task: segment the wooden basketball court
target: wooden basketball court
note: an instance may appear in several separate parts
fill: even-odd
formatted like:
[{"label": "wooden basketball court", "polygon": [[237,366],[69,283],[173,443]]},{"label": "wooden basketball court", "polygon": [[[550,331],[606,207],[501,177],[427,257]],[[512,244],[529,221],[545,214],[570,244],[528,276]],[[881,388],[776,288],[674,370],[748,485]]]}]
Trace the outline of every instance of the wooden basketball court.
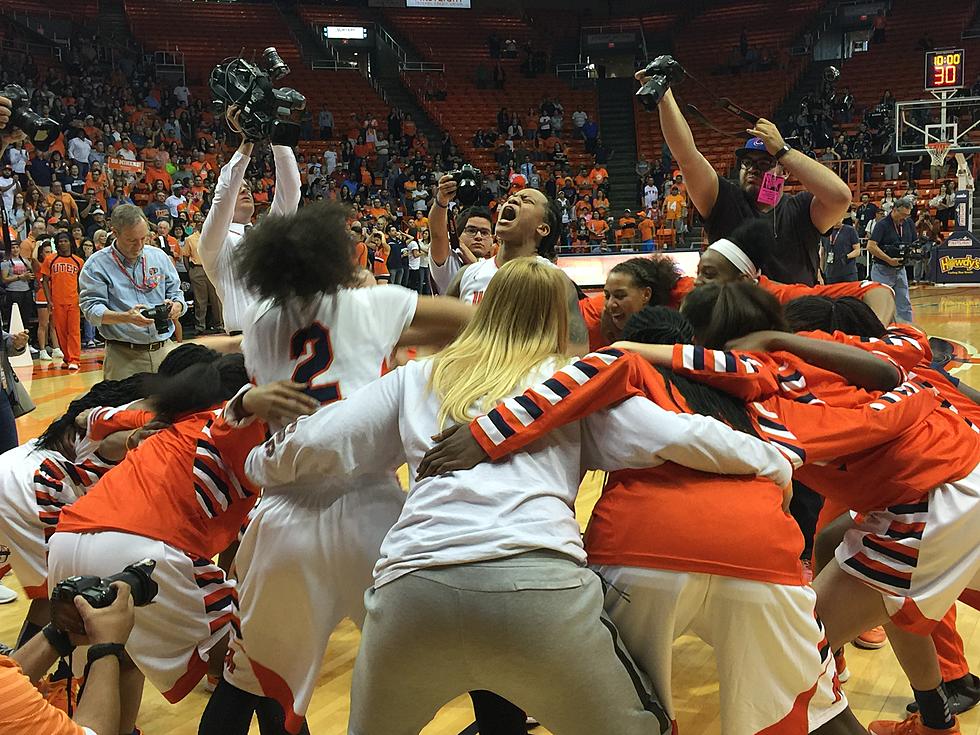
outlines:
[{"label": "wooden basketball court", "polygon": [[[980,345],[980,287],[930,288],[912,289],[912,299],[917,323],[933,336],[948,339],[957,360],[953,372],[967,382],[980,388],[980,351],[972,345]],[[711,649],[689,635],[675,644],[674,693],[680,731],[686,735],[717,735],[720,731],[717,679]],[[849,646],[845,652],[852,679],[844,686],[856,714],[863,723],[882,718],[897,719],[904,715],[904,707],[911,699],[909,685],[888,647],[878,651],[861,651]],[[356,627],[346,622],[333,634],[309,714],[310,731],[315,735],[343,735],[346,731],[350,681],[359,638]],[[18,370],[39,408],[18,421],[21,442],[37,435],[70,401],[101,377],[99,351],[86,351],[80,372],[74,374],[48,363]],[[198,719],[208,697],[202,685],[178,705],[170,705],[149,685],[145,691],[139,724],[146,735],[196,735]],[[424,735],[457,735],[473,720],[468,698],[463,697],[445,706],[431,724],[423,730]],[[980,671],[980,613],[960,604],[958,627],[974,671]],[[0,608],[0,641],[14,642],[28,605],[23,599]],[[591,475],[586,478],[577,506],[583,527],[597,497],[601,478]],[[980,708],[961,716],[961,728],[963,735],[980,735]],[[766,672],[745,671],[745,677],[761,680]],[[20,589],[12,574],[5,579],[6,585]],[[283,611],[282,625],[289,625],[288,610]],[[541,727],[533,732],[548,735]]]}]

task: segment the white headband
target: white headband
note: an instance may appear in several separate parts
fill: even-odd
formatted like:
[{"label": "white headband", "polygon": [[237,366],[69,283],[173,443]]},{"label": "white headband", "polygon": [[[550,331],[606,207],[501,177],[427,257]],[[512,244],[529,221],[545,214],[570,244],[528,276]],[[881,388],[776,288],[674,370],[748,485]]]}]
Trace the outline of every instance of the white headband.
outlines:
[{"label": "white headband", "polygon": [[706,250],[714,250],[731,262],[740,272],[750,277],[754,282],[758,280],[761,274],[755,264],[738,245],[727,239],[719,239],[710,245]]}]

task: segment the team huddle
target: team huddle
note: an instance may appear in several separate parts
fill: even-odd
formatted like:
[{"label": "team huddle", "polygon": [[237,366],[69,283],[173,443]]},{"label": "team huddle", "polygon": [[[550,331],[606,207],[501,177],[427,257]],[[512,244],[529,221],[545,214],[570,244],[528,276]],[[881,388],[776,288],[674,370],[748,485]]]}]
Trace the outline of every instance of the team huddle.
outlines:
[{"label": "team huddle", "polygon": [[[256,716],[264,733],[302,733],[330,635],[345,617],[363,630],[352,683],[349,734],[416,735],[452,698],[470,693],[480,733],[524,733],[530,717],[557,735],[668,733],[677,725],[671,689],[672,642],[691,631],[714,648],[720,679],[722,733],[863,733],[842,689],[843,646],[882,624],[912,687],[918,715],[905,723],[870,723],[872,734],[959,732],[946,683],[971,677],[955,628],[955,602],[980,603],[980,408],[955,378],[932,366],[928,337],[912,325],[894,323],[894,299],[889,288],[868,282],[815,286],[777,283],[761,273],[780,256],[769,219],[747,219],[705,250],[695,278],[683,277],[666,255],[629,259],[611,269],[602,294],[584,296],[553,260],[560,219],[540,190],[512,192],[497,213],[493,250],[481,224],[459,238],[477,261],[466,265],[433,228],[432,276],[443,297],[375,283],[355,258],[346,209],[337,204],[285,207],[229,239],[230,215],[204,261],[241,339],[222,353],[190,343],[168,353],[155,373],[98,383],[37,439],[0,456],[0,541],[11,549],[10,565],[32,601],[21,639],[33,637],[50,618],[46,597],[58,582],[74,575],[111,575],[130,562],[152,558],[158,594],[138,611],[120,677],[121,732],[135,732],[143,678],[176,703],[210,674],[215,688],[198,726],[202,735],[245,735]],[[789,512],[795,479],[822,496],[812,585],[803,574],[804,531]],[[608,473],[584,538],[573,505],[585,470]],[[448,219],[456,183],[441,180],[430,220]],[[481,211],[454,212],[460,234]],[[410,479],[407,495],[394,473],[407,463]],[[413,361],[393,360],[403,346],[419,350]],[[249,204],[243,187],[231,207]]]}]

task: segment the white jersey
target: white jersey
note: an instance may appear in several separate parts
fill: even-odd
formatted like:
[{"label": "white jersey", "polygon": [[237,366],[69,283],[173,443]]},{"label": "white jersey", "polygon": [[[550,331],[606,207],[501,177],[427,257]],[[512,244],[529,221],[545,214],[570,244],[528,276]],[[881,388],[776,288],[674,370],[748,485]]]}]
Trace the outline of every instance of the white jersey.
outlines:
[{"label": "white jersey", "polygon": [[[562,553],[584,564],[586,557],[573,507],[584,467],[608,470],[653,467],[670,460],[706,472],[768,476],[783,485],[790,481],[792,468],[775,447],[705,416],[670,413],[643,397],[632,397],[614,407],[556,429],[532,445],[501,460],[415,482],[415,470],[439,429],[440,398],[428,389],[432,361],[414,361],[394,371],[366,390],[299,420],[250,453],[245,467],[250,477],[259,484],[290,482],[307,477],[351,477],[365,468],[394,468],[407,461],[411,486],[402,513],[381,546],[381,557],[375,570],[375,588],[418,569],[500,558],[542,548]],[[559,380],[550,378],[559,365],[550,362],[531,372],[514,392],[515,396],[527,386],[553,402],[560,401]],[[581,384],[590,378],[579,360],[561,371],[571,380]],[[513,414],[522,415],[521,395],[505,404]],[[606,361],[610,356],[596,354],[591,357]]]},{"label": "white jersey", "polygon": [[[490,282],[499,269],[495,258],[488,258],[468,266],[461,277],[459,299],[465,302],[476,305],[481,301]],[[553,267],[557,267],[554,263],[540,256],[536,256],[538,261]]]}]

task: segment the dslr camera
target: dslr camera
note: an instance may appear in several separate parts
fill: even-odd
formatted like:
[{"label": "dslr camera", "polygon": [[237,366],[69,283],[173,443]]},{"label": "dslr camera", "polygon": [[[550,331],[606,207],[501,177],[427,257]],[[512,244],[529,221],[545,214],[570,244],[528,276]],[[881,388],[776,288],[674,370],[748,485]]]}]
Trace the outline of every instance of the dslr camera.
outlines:
[{"label": "dslr camera", "polygon": [[129,585],[135,606],[144,606],[150,603],[158,593],[158,585],[151,577],[157,563],[151,559],[144,559],[126,567],[123,571],[105,578],[94,576],[73,576],[59,582],[54,588],[50,597],[52,612],[52,624],[63,632],[84,635],[84,625],[74,603],[75,596],[80,596],[90,605],[95,608],[104,608],[109,606],[116,600],[117,590],[111,586],[115,581],[124,582]]},{"label": "dslr camera", "polygon": [[141,314],[146,318],[153,320],[158,334],[166,333],[170,327],[170,307],[166,304],[159,304],[159,305],[141,310]]},{"label": "dslr camera", "polygon": [[474,205],[478,201],[482,186],[482,172],[478,169],[469,164],[464,164],[459,169],[448,172],[458,186],[456,195],[461,204],[468,207]]},{"label": "dslr camera", "polygon": [[228,108],[234,105],[240,110],[240,124],[245,138],[251,141],[268,140],[277,145],[294,146],[298,143],[300,128],[298,124],[290,120],[292,113],[306,108],[306,98],[294,89],[286,87],[274,88],[272,84],[289,74],[290,69],[272,46],[263,51],[262,59],[265,70],[241,58],[225,59],[212,70],[209,80],[209,87],[214,97],[213,105],[218,114],[223,115]]},{"label": "dslr camera", "polygon": [[43,152],[47,150],[59,136],[61,131],[59,123],[51,118],[42,117],[30,108],[30,97],[21,85],[11,84],[0,89],[0,95],[9,99],[11,103],[11,115],[7,125],[0,129],[0,133],[9,133],[16,129],[25,133],[34,147]]},{"label": "dslr camera", "polygon": [[661,55],[648,64],[642,71],[642,76],[649,77],[635,94],[647,111],[654,111],[670,86],[683,78],[685,71],[681,65],[670,55]]}]

